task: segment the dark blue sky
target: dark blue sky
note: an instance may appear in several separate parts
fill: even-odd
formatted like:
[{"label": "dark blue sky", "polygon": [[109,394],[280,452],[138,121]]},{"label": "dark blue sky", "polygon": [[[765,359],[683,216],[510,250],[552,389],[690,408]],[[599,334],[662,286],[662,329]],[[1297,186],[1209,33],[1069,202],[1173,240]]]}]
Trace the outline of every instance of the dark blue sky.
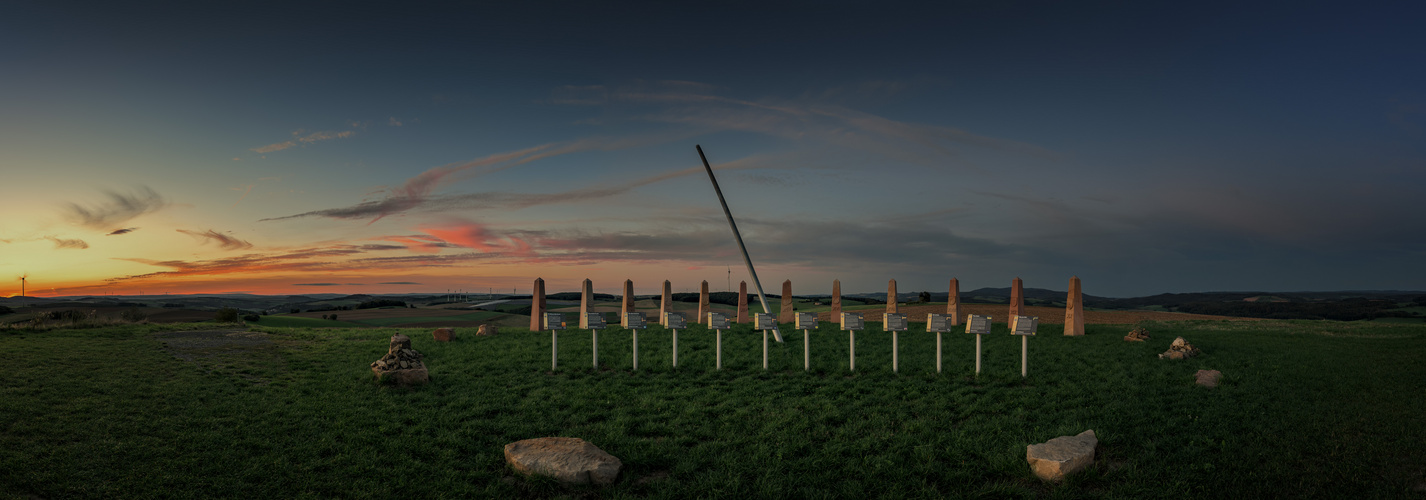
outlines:
[{"label": "dark blue sky", "polygon": [[[697,175],[693,144],[703,144],[717,166],[764,280],[806,283],[814,294],[838,277],[849,291],[875,290],[894,277],[907,289],[940,289],[951,276],[970,287],[1004,286],[1017,275],[1033,287],[1062,288],[1072,274],[1084,278],[1086,293],[1115,296],[1217,290],[1426,289],[1426,223],[1418,199],[1426,186],[1426,11],[1419,3],[953,2],[934,6],[875,3],[540,3],[464,6],[332,3],[203,5],[30,2],[4,6],[0,24],[0,164],[15,184],[37,187],[1,201],[7,213],[30,214],[0,222],[0,269],[45,274],[65,288],[279,291],[336,272],[344,283],[421,282],[365,292],[524,286],[537,274],[564,290],[587,276],[614,289],[625,277],[652,291],[659,281],[722,283],[738,259],[710,188]],[[105,224],[154,228],[110,237]],[[76,208],[112,215],[99,222],[76,215]],[[248,245],[197,236],[209,230]]]}]

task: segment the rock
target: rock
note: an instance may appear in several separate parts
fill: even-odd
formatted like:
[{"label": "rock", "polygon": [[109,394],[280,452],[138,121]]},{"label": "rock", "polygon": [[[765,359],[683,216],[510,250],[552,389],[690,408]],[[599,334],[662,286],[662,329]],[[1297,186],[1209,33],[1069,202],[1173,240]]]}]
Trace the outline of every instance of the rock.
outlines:
[{"label": "rock", "polygon": [[434,340],[444,342],[452,341],[454,337],[454,330],[451,328],[440,328],[433,331],[433,336]]},{"label": "rock", "polygon": [[496,325],[486,324],[482,324],[479,328],[476,334],[478,336],[492,336],[498,333]]},{"label": "rock", "polygon": [[392,336],[387,355],[369,365],[378,381],[391,381],[398,385],[408,386],[424,384],[429,381],[428,369],[421,360],[423,356],[418,352],[411,348],[411,339],[404,335],[397,334]]},{"label": "rock", "polygon": [[1137,327],[1124,337],[1124,341],[1144,341],[1149,339],[1149,335],[1146,329],[1142,327]]},{"label": "rock", "polygon": [[1066,476],[1087,467],[1093,463],[1097,439],[1093,430],[1088,430],[1075,436],[1065,436],[1054,438],[1042,444],[1032,444],[1027,447],[1027,460],[1034,474],[1042,480],[1051,481],[1060,481]]},{"label": "rock", "polygon": [[615,482],[623,463],[617,458],[601,450],[592,444],[579,438],[559,437],[546,437],[519,441],[505,445],[504,452],[506,460],[517,472],[549,476],[566,483],[606,485]]},{"label": "rock", "polygon": [[1221,372],[1217,370],[1198,370],[1195,374],[1197,384],[1205,387],[1212,388],[1217,387],[1221,378]]},{"label": "rock", "polygon": [[1171,345],[1168,351],[1159,355],[1159,359],[1170,359],[1177,360],[1195,356],[1201,352],[1190,344],[1182,337],[1177,337]]}]

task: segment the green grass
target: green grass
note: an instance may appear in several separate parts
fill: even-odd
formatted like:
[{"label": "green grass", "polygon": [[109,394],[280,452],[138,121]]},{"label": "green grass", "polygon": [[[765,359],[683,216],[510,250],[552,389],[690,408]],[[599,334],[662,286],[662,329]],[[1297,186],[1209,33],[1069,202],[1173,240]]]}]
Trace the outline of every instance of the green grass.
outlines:
[{"label": "green grass", "polygon": [[[945,333],[945,373],[934,373],[934,335],[917,330],[900,334],[900,374],[891,373],[890,334],[868,330],[857,335],[857,372],[847,372],[847,335],[828,323],[813,333],[813,370],[802,371],[802,333],[785,327],[786,344],[772,344],[772,370],[761,369],[761,334],[742,328],[724,334],[724,371],[713,370],[713,335],[699,327],[680,332],[680,367],[670,368],[670,333],[656,327],[640,333],[640,370],[631,371],[629,332],[616,327],[600,332],[601,370],[591,370],[589,331],[560,333],[560,370],[550,372],[550,334],[507,330],[494,337],[464,336],[449,344],[431,341],[428,329],[405,329],[430,364],[431,384],[407,390],[374,384],[368,364],[381,356],[394,329],[266,328],[275,344],[249,351],[214,350],[187,362],[167,353],[152,333],[177,326],[151,325],[42,332],[0,331],[0,349],[23,361],[0,376],[0,497],[83,498],[164,497],[519,498],[988,498],[1421,497],[1411,490],[1426,481],[1426,397],[1426,325],[1294,321],[1149,323],[1150,343],[1120,341],[1128,326],[1089,325],[1087,337],[1066,338],[1052,324],[1030,341],[1030,378],[1019,377],[1020,340],[998,329],[984,340],[984,374],[973,376],[973,337]],[[539,436],[580,436],[623,460],[620,481],[608,488],[565,488],[547,480],[518,478],[502,461],[503,444]],[[1101,440],[1093,467],[1059,485],[1039,482],[1025,464],[1025,445],[1094,428]],[[1204,355],[1177,363],[1156,359],[1176,334],[1186,336]],[[1224,385],[1212,390],[1193,386],[1192,373],[1201,368],[1222,370]]]}]

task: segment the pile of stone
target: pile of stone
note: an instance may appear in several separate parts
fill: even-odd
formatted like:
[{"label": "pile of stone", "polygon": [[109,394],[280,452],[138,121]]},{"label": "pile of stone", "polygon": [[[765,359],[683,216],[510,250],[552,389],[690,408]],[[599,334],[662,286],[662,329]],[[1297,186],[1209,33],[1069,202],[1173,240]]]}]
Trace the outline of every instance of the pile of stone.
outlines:
[{"label": "pile of stone", "polygon": [[370,366],[378,381],[390,379],[398,385],[419,385],[427,382],[429,378],[427,367],[421,360],[423,356],[418,352],[411,348],[411,339],[405,335],[398,334],[391,337],[388,353]]},{"label": "pile of stone", "polygon": [[495,325],[487,324],[481,324],[476,334],[478,336],[492,336],[498,333],[497,329]]},{"label": "pile of stone", "polygon": [[1145,341],[1150,338],[1146,328],[1142,327],[1137,327],[1126,335],[1124,338],[1125,341]]},{"label": "pile of stone", "polygon": [[453,328],[438,328],[433,331],[433,337],[435,341],[448,342],[454,340],[455,333]]},{"label": "pile of stone", "polygon": [[1199,354],[1200,350],[1190,344],[1182,337],[1177,337],[1171,345],[1168,351],[1159,355],[1159,359],[1185,359]]},{"label": "pile of stone", "polygon": [[1093,430],[1088,430],[1074,436],[1063,436],[1051,439],[1044,443],[1027,445],[1027,460],[1034,474],[1042,480],[1051,481],[1062,481],[1068,475],[1090,466],[1094,460],[1097,438]]}]

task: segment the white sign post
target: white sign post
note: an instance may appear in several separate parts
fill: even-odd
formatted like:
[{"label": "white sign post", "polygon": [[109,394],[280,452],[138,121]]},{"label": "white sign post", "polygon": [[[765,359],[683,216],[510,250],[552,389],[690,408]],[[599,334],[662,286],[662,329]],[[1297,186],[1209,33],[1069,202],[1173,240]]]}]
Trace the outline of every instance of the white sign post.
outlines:
[{"label": "white sign post", "polygon": [[848,331],[849,335],[849,371],[855,371],[855,331],[860,330],[864,328],[864,321],[861,313],[843,312],[841,315],[841,329]]},{"label": "white sign post", "polygon": [[990,333],[992,317],[971,314],[967,316],[966,329],[966,333],[975,334],[976,338],[975,370],[977,375],[981,372],[981,358],[982,349],[981,336]]},{"label": "white sign post", "polygon": [[810,371],[810,329],[818,329],[818,314],[809,312],[800,312],[796,314],[796,328],[804,330],[804,367],[805,371]]},{"label": "white sign post", "polygon": [[756,329],[763,330],[763,367],[765,371],[769,368],[768,344],[768,332],[777,328],[776,315],[765,313],[755,313],[755,325]]},{"label": "white sign post", "polygon": [[898,313],[883,313],[883,330],[891,332],[893,336],[893,373],[899,372],[899,355],[898,332],[907,330],[908,325],[906,315]]},{"label": "white sign post", "polygon": [[634,312],[624,312],[625,328],[629,329],[632,333],[633,365],[633,370],[636,371],[638,367],[638,330],[646,328],[644,313]]},{"label": "white sign post", "polygon": [[715,331],[716,339],[715,350],[716,368],[721,371],[721,331],[729,329],[729,323],[726,317],[723,313],[715,312],[709,312],[707,315],[708,328]]},{"label": "white sign post", "polygon": [[557,335],[558,331],[564,329],[562,315],[561,313],[544,313],[544,321],[547,329],[551,330],[552,360],[552,371],[557,370]]},{"label": "white sign post", "polygon": [[592,313],[585,313],[585,322],[587,326],[591,331],[592,335],[592,344],[593,366],[597,371],[598,367],[598,329],[607,327],[603,313],[590,312]]},{"label": "white sign post", "polygon": [[1036,334],[1038,323],[1038,317],[1017,316],[1012,319],[1011,328],[1012,334],[1021,336],[1022,340],[1022,378],[1027,377],[1028,369],[1028,338]]},{"label": "white sign post", "polygon": [[681,313],[671,312],[665,312],[663,320],[665,327],[672,331],[672,339],[673,343],[672,352],[672,366],[676,368],[678,359],[678,329],[686,328],[686,322],[684,317]]},{"label": "white sign post", "polygon": [[952,331],[952,316],[945,314],[928,313],[926,331],[936,333],[936,369],[938,373],[942,372],[942,333]]}]

